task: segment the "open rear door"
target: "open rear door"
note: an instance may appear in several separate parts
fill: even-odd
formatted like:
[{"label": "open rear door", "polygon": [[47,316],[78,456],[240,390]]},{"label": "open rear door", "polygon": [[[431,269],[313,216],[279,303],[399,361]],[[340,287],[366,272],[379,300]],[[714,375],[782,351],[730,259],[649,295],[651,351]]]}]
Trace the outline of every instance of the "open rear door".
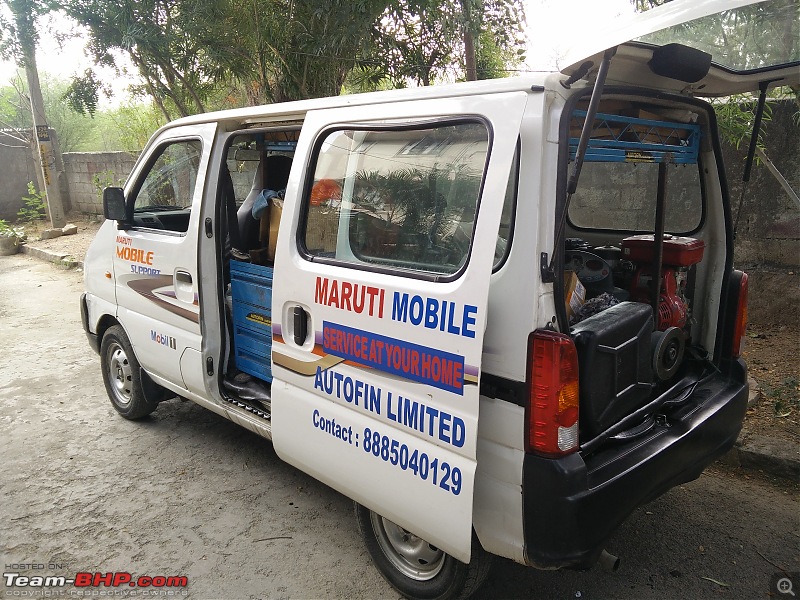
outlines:
[{"label": "open rear door", "polygon": [[617,27],[610,27],[595,35],[581,39],[565,53],[562,72],[574,78],[590,77],[597,71],[605,49],[618,47],[608,70],[607,84],[629,85],[670,91],[704,97],[718,97],[781,86],[797,86],[800,82],[800,36],[798,32],[798,3],[791,0],[675,0],[618,22]]},{"label": "open rear door", "polygon": [[527,96],[526,92],[508,93],[319,110],[308,114],[301,132],[279,233],[273,288],[273,333],[272,436],[278,456],[465,562],[470,556],[481,362],[488,290],[503,202]]}]

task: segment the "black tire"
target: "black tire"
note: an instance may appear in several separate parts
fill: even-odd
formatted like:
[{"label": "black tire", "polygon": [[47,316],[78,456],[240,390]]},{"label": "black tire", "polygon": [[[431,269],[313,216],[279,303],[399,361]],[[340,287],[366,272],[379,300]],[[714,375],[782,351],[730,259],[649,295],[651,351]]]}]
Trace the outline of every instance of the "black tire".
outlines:
[{"label": "black tire", "polygon": [[161,388],[148,379],[143,382],[143,373],[124,329],[119,324],[108,328],[103,336],[100,351],[102,375],[111,404],[120,415],[129,420],[136,420],[151,414],[157,407],[162,396],[159,392]]},{"label": "black tire", "polygon": [[463,600],[472,595],[483,583],[488,576],[493,556],[483,549],[473,533],[471,560],[469,564],[465,564],[383,517],[355,502],[355,512],[359,530],[372,560],[385,579],[406,598],[422,600]]}]

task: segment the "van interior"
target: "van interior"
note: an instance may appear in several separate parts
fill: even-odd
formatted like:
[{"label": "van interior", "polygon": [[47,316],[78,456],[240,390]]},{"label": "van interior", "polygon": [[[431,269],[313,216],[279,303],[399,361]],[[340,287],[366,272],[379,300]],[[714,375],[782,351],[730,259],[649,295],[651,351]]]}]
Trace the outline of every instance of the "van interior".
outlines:
[{"label": "van interior", "polygon": [[223,364],[222,381],[222,396],[233,404],[265,419],[270,419],[271,351],[272,340],[271,303],[272,274],[277,236],[285,191],[300,127],[292,127],[241,132],[230,137],[222,170],[217,203],[225,233],[221,238],[225,243],[219,249],[223,271],[220,290],[224,310],[225,336],[228,350]]},{"label": "van interior", "polygon": [[[709,194],[719,195],[721,187],[711,122],[704,108],[653,96],[637,96],[606,90],[589,129],[590,138],[576,189],[567,199],[561,243],[563,285],[556,288],[556,307],[565,307],[558,320],[574,339],[580,372],[580,443],[584,456],[607,441],[625,441],[648,433],[668,408],[681,405],[701,379],[717,372],[713,362],[720,306],[721,276],[710,265],[726,265],[725,225],[719,201],[708,202]],[[562,153],[561,186],[574,162],[589,103],[587,95],[569,104],[562,119],[562,131],[567,128],[565,157]]]}]

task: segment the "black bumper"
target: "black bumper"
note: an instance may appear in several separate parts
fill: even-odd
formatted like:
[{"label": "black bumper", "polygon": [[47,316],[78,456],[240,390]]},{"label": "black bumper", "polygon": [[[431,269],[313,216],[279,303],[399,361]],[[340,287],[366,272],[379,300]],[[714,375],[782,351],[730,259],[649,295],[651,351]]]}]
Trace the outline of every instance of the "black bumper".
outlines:
[{"label": "black bumper", "polygon": [[98,354],[100,349],[99,337],[90,331],[88,321],[88,306],[86,300],[86,294],[85,292],[80,295],[80,306],[82,325],[90,346]]},{"label": "black bumper", "polygon": [[741,361],[726,365],[727,374],[719,374],[697,386],[689,400],[669,412],[663,411],[667,418],[667,426],[657,426],[644,437],[620,445],[608,445],[585,459],[578,453],[559,459],[551,459],[526,454],[523,465],[523,495],[525,554],[529,565],[541,568],[589,568],[596,562],[608,539],[633,510],[677,485],[697,478],[706,467],[732,447],[740,431],[747,404],[748,393],[746,369]]}]

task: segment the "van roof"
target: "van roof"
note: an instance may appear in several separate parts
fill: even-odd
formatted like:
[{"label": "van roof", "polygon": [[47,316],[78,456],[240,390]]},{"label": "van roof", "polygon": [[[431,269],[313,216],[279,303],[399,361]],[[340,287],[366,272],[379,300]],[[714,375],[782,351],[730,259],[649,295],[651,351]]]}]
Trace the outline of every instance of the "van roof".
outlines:
[{"label": "van roof", "polygon": [[548,73],[534,73],[523,76],[413,88],[336,96],[263,105],[205,113],[181,118],[170,123],[167,127],[190,125],[222,121],[232,121],[244,124],[274,121],[289,121],[302,119],[308,111],[332,108],[387,103],[404,102],[416,100],[458,97],[519,91],[530,92],[542,92],[544,88]]}]

